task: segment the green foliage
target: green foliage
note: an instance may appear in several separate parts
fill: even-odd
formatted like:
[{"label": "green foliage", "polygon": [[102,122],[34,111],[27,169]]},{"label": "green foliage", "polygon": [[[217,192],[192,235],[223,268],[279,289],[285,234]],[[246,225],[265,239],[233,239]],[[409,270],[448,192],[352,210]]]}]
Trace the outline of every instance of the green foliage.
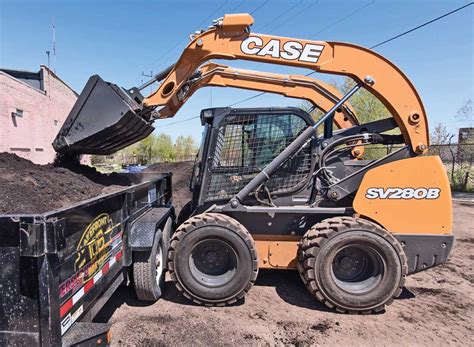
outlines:
[{"label": "green foliage", "polygon": [[154,144],[153,149],[154,153],[153,157],[161,158],[162,161],[172,161],[175,157],[175,150],[170,136],[165,134],[161,134],[157,136],[148,136],[150,137],[154,137]]},{"label": "green foliage", "polygon": [[188,158],[192,156],[196,153],[196,149],[193,138],[190,136],[184,137],[186,136],[180,136],[176,139],[175,146],[175,156],[178,158]]},{"label": "green foliage", "polygon": [[[118,162],[121,164],[138,164],[145,165],[156,162],[160,162],[190,160],[198,150],[193,139],[190,135],[186,137],[182,136],[178,137],[174,143],[169,135],[161,133],[163,134],[156,135],[152,134],[146,138],[134,144],[115,153],[109,161]],[[91,162],[101,164],[107,161],[104,156],[92,156]]]},{"label": "green foliage", "polygon": [[[391,116],[390,112],[387,109],[375,96],[365,89],[361,88],[350,98],[348,103],[352,106],[355,114],[358,119],[360,124],[364,124],[370,122],[380,119],[387,118]],[[351,79],[346,77],[341,81],[333,81],[329,83],[337,89],[344,95],[355,86],[355,82]],[[387,149],[380,146],[371,148],[367,145],[364,156],[364,159],[375,159],[387,155]],[[316,109],[311,112],[313,119],[317,120],[321,118],[324,114],[321,110]],[[311,110],[312,106],[309,102],[305,102],[299,107],[306,111]],[[395,129],[386,133],[391,134],[399,134],[399,129]]]},{"label": "green foliage", "polygon": [[[374,96],[367,90],[362,88],[350,98],[349,102],[355,112],[356,116],[361,124],[362,124],[380,119],[387,118],[391,116],[386,107]],[[328,83],[338,89],[343,94],[345,94],[356,85],[352,79],[346,77],[341,82],[337,81],[333,81]],[[317,109],[311,112],[311,114],[315,120],[320,119],[324,113]],[[308,112],[313,106],[308,102],[304,102],[300,107]]]}]

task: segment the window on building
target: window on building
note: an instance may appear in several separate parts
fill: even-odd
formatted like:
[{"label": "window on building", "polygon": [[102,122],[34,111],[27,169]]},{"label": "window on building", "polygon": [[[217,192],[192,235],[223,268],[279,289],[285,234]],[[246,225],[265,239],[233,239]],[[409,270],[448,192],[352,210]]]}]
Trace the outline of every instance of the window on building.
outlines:
[{"label": "window on building", "polygon": [[12,147],[9,149],[13,152],[31,152],[31,149],[29,148],[13,147]]},{"label": "window on building", "polygon": [[23,113],[24,111],[22,109],[16,108],[16,111],[12,112],[12,117],[23,118]]},{"label": "window on building", "polygon": [[54,120],[54,126],[57,126],[58,124],[58,120]]},{"label": "window on building", "polygon": [[35,148],[35,151],[38,152],[42,152],[45,150],[42,148]]}]

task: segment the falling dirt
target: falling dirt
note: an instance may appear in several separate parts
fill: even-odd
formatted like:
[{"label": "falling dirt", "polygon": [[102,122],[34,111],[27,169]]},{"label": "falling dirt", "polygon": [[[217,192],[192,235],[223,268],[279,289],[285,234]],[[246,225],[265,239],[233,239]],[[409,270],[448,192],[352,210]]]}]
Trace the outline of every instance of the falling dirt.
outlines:
[{"label": "falling dirt", "polygon": [[152,305],[138,301],[130,287],[120,287],[99,315],[97,320],[112,323],[112,345],[148,346],[181,345],[347,345],[355,346],[368,345],[380,346],[411,345],[474,345],[473,321],[474,315],[472,300],[474,296],[474,263],[472,255],[474,205],[454,204],[454,232],[457,238],[450,258],[447,264],[408,277],[406,287],[399,298],[382,313],[368,316],[339,314],[318,303],[307,291],[296,272],[290,271],[260,271],[256,284],[249,292],[244,302],[234,306],[209,308],[194,305],[180,295],[170,280],[166,281],[164,297]]}]

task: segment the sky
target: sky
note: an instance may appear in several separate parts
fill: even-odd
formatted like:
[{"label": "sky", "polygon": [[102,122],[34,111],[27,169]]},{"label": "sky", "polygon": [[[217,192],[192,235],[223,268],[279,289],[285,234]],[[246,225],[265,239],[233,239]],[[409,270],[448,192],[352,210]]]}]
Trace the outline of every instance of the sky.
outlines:
[{"label": "sky", "polygon": [[[189,40],[190,34],[211,24],[212,20],[228,13],[251,13],[255,21],[251,32],[322,41],[342,41],[369,47],[461,6],[467,4],[469,0],[430,1],[422,0],[347,0],[343,1],[323,0],[205,0],[197,1],[105,0],[101,1],[81,0],[46,0],[42,1],[0,0],[0,67],[37,71],[40,65],[48,63],[46,51],[52,51],[52,23],[55,28],[56,56],[51,58],[52,67],[60,77],[79,93],[91,75],[98,74],[106,80],[127,88],[139,85],[147,79],[143,74],[156,73],[176,61]],[[474,95],[474,73],[473,44],[474,28],[473,5],[465,9],[414,32],[374,49],[396,64],[413,82],[423,100],[431,128],[442,122],[452,132],[468,124],[458,121],[454,116],[459,108]],[[207,88],[199,89],[173,118],[155,122],[156,134],[165,133],[175,138],[180,135],[190,135],[198,141],[202,131],[199,119],[176,123],[198,115],[203,108],[227,106],[256,94],[256,92],[227,88]],[[237,107],[298,106],[302,101],[269,94],[241,103]],[[230,66],[271,72],[305,74],[308,70],[275,65],[238,61],[226,61]],[[313,76],[325,81],[332,81],[335,76],[319,74]]]}]

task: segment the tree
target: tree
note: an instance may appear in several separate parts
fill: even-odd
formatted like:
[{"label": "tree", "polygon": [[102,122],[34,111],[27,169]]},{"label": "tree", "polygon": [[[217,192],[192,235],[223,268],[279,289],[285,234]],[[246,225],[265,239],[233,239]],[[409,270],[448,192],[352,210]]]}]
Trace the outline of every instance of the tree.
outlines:
[{"label": "tree", "polygon": [[191,136],[180,136],[176,139],[175,146],[175,154],[177,159],[180,160],[186,160],[192,157],[197,151],[197,149],[195,145],[194,140]]},{"label": "tree", "polygon": [[[354,110],[358,119],[361,124],[384,118],[390,117],[390,113],[384,105],[378,99],[365,89],[362,88],[350,98],[348,102]],[[342,94],[346,94],[351,89],[355,86],[355,81],[347,77],[340,81],[335,80],[329,83],[337,89],[341,91]],[[322,112],[316,109],[311,114],[316,121],[323,116]],[[301,108],[307,111],[313,107],[309,102],[304,102]]]},{"label": "tree", "polygon": [[[348,102],[352,107],[356,116],[361,124],[371,122],[376,120],[391,117],[390,113],[380,100],[379,100],[366,89],[361,88],[350,98]],[[364,159],[374,159],[379,158],[387,154],[388,149],[379,146],[375,147],[365,146],[365,150]],[[346,77],[341,81],[333,81],[328,83],[338,89],[343,94],[345,94],[355,86],[355,82],[350,78]],[[313,119],[318,120],[324,115],[321,111],[316,109],[311,112]],[[309,102],[305,102],[300,107],[307,111],[311,110],[312,106]],[[394,129],[388,132],[390,134],[398,134],[400,133],[399,129]]]},{"label": "tree", "polygon": [[157,142],[157,138],[152,134],[147,137],[139,142],[137,147],[137,151],[140,155],[142,164],[145,164],[150,162],[152,158],[158,155]]},{"label": "tree", "polygon": [[446,127],[442,123],[438,123],[430,134],[430,141],[431,145],[443,145],[448,143],[451,136]]},{"label": "tree", "polygon": [[464,105],[459,108],[455,116],[456,119],[462,122],[466,122],[468,124],[468,128],[473,126],[473,119],[474,121],[472,110],[472,100],[470,99],[466,101]]},{"label": "tree", "polygon": [[174,159],[175,157],[175,152],[171,137],[169,135],[165,134],[162,133],[156,137],[155,144],[156,156],[163,161],[169,161]]}]

